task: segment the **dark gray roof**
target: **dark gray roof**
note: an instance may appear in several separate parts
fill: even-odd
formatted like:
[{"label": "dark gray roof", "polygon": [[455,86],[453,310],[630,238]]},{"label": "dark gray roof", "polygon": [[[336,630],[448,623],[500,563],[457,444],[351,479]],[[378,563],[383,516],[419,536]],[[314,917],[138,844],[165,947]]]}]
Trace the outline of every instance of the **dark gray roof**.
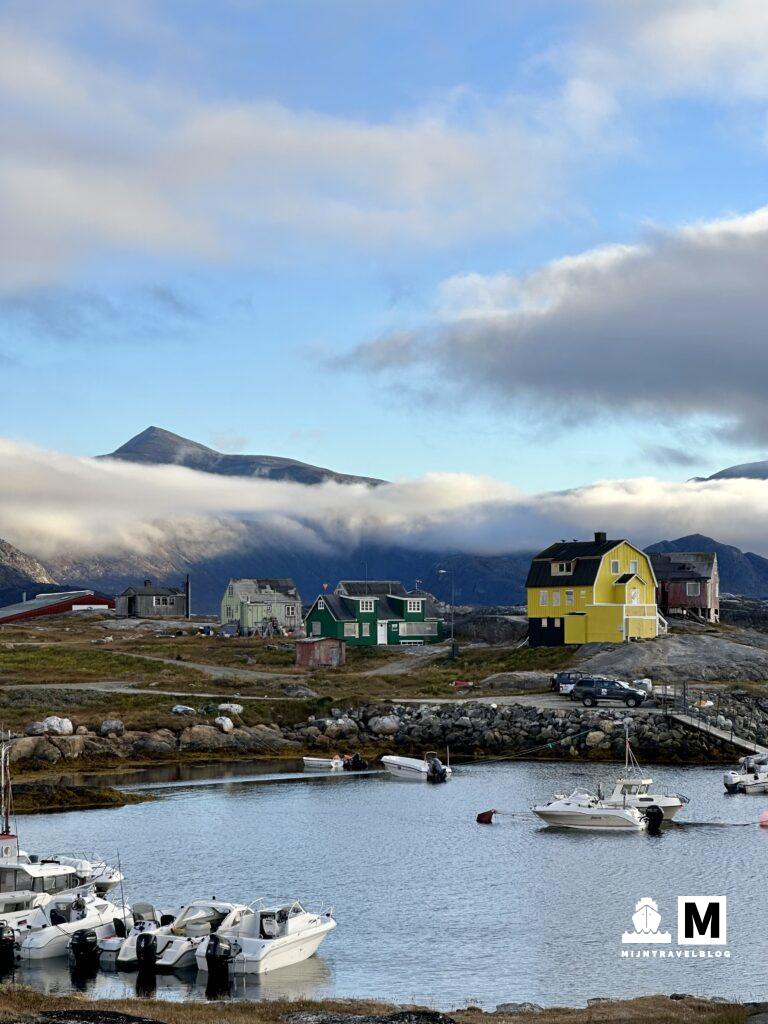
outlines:
[{"label": "dark gray roof", "polygon": [[342,580],[337,584],[336,593],[342,590],[351,596],[368,596],[391,595],[405,597],[407,592],[401,581],[377,580],[360,581],[356,580]]},{"label": "dark gray roof", "polygon": [[327,592],[318,596],[324,601],[327,608],[337,621],[354,621],[356,617],[354,604],[347,601],[341,596]]},{"label": "dark gray roof", "polygon": [[634,578],[636,578],[642,582],[641,578],[635,573],[624,573],[614,582],[620,585],[625,584],[629,582]]},{"label": "dark gray roof", "polygon": [[298,590],[292,578],[285,578],[248,577],[235,577],[230,581],[231,583],[252,584],[258,591],[263,591],[268,588],[287,597],[298,597]]},{"label": "dark gray roof", "polygon": [[[526,587],[584,585],[590,585],[595,581],[603,555],[622,543],[621,539],[608,539],[604,541],[566,541],[556,542],[533,557],[526,582]],[[554,575],[551,570],[552,562],[575,562],[573,573],[566,575]]]},{"label": "dark gray roof", "polygon": [[152,586],[143,585],[136,587],[132,586],[125,589],[120,596],[184,596],[183,589],[172,587]]},{"label": "dark gray roof", "polygon": [[713,576],[716,565],[716,552],[653,552],[649,554],[655,574],[658,580],[670,580],[709,579]]}]

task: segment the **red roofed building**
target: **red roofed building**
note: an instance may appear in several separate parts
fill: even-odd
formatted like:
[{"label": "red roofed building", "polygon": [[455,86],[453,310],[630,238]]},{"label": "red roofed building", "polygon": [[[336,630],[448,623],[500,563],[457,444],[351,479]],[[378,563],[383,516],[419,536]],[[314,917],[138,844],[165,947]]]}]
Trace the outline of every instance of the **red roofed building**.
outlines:
[{"label": "red roofed building", "polygon": [[77,590],[68,592],[52,593],[43,593],[34,598],[0,608],[0,625],[24,620],[83,611],[106,611],[115,608],[115,599],[97,593],[91,590]]}]

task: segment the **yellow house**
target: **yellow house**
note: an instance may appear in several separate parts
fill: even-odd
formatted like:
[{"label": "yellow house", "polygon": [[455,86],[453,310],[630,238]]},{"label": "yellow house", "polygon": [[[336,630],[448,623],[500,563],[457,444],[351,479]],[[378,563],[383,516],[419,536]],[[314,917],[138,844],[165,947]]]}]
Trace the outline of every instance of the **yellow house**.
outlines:
[{"label": "yellow house", "polygon": [[593,642],[619,643],[633,639],[655,638],[663,624],[656,606],[656,579],[649,556],[626,540],[609,540],[604,533],[595,533],[593,542],[563,541],[551,545],[533,558],[526,582],[530,647],[555,646]]}]

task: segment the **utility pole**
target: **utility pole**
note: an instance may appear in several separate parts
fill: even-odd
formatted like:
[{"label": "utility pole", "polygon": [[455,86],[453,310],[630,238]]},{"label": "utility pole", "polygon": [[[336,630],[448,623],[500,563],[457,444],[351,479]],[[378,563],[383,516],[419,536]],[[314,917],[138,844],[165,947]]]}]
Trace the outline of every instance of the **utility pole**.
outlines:
[{"label": "utility pole", "polygon": [[455,659],[458,655],[458,646],[455,637],[455,570],[452,566],[450,569],[438,569],[438,574],[443,575],[450,573],[451,581],[451,597],[450,620],[450,658]]}]

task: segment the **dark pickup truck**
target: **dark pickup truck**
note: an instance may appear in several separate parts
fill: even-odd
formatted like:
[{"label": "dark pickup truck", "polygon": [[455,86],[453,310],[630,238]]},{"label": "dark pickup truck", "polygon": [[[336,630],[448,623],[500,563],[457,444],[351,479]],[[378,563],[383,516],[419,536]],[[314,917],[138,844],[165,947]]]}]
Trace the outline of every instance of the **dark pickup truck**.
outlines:
[{"label": "dark pickup truck", "polygon": [[615,701],[620,702],[631,708],[640,706],[648,695],[645,691],[630,686],[620,681],[590,677],[580,679],[570,692],[570,699],[575,701],[580,700],[585,707],[593,707],[603,701]]}]

